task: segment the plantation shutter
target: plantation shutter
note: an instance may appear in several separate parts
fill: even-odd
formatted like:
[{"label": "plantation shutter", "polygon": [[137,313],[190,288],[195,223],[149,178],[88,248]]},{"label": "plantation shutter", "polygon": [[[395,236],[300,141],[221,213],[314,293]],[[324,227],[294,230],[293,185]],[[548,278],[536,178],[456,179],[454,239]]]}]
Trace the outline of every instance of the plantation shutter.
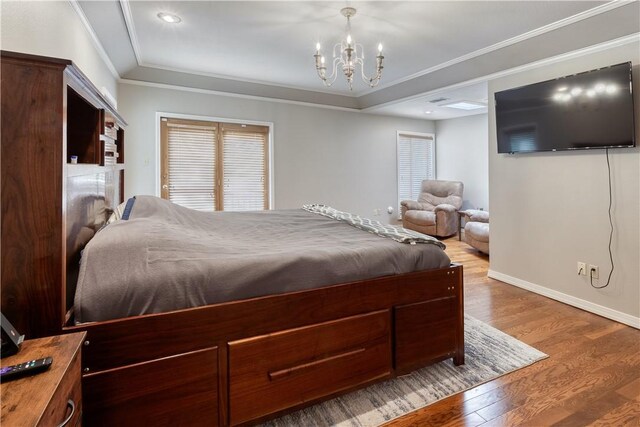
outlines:
[{"label": "plantation shutter", "polygon": [[233,211],[241,211],[269,209],[269,127],[239,124],[235,124],[167,118],[161,118],[161,197],[188,208],[204,211],[226,210]]},{"label": "plantation shutter", "polygon": [[175,203],[188,208],[204,211],[216,211],[216,127],[216,123],[163,119],[163,142],[166,144],[162,182],[162,192],[164,197]]},{"label": "plantation shutter", "polygon": [[400,134],[397,142],[398,168],[398,206],[402,200],[417,200],[419,195],[422,181],[426,179],[435,179],[435,162],[434,137],[430,135]]},{"label": "plantation shutter", "polygon": [[268,128],[263,126],[236,125],[222,124],[223,177],[222,181],[223,207],[224,211],[247,211],[268,209]]}]

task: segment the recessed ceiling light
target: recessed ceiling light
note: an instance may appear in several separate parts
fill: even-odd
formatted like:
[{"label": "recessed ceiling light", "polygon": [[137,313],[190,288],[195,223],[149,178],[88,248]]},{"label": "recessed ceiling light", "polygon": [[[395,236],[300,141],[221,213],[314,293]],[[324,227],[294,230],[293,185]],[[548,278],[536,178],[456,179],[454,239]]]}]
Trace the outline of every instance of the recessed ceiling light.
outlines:
[{"label": "recessed ceiling light", "polygon": [[163,21],[169,23],[177,23],[181,22],[181,18],[179,16],[172,14],[161,12],[157,14],[157,17]]},{"label": "recessed ceiling light", "polygon": [[443,105],[443,106],[451,108],[459,109],[464,110],[472,110],[485,108],[486,106],[482,104],[466,101],[459,101],[461,102],[450,103],[452,104]]},{"label": "recessed ceiling light", "polygon": [[425,114],[432,114],[432,111],[425,111]]}]

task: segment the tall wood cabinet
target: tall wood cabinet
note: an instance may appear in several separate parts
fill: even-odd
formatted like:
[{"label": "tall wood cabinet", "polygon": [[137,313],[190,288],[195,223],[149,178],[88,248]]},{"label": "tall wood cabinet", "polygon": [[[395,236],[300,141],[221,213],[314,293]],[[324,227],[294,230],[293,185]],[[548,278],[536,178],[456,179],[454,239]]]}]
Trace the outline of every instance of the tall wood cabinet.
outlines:
[{"label": "tall wood cabinet", "polygon": [[[124,166],[124,129],[126,122],[93,85],[71,61],[3,51],[1,55],[1,266],[1,310],[20,332],[32,338],[57,334],[70,318],[81,249],[102,224],[114,207],[123,200]],[[82,222],[65,223],[69,211],[81,212]],[[77,156],[77,164],[71,164],[71,156]]]}]

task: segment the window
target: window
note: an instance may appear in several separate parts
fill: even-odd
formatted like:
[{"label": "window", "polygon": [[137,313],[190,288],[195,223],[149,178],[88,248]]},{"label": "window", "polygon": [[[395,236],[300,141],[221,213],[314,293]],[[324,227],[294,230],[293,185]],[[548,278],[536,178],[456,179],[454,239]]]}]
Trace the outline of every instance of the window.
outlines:
[{"label": "window", "polygon": [[269,208],[269,157],[268,153],[269,127],[261,126],[165,118],[161,118],[161,197],[183,206],[202,211],[214,211],[218,210],[237,211],[263,210]]},{"label": "window", "polygon": [[398,132],[397,138],[398,188],[398,207],[402,200],[417,200],[419,195],[422,181],[426,179],[435,179],[435,138],[433,134],[421,134],[405,132]]}]

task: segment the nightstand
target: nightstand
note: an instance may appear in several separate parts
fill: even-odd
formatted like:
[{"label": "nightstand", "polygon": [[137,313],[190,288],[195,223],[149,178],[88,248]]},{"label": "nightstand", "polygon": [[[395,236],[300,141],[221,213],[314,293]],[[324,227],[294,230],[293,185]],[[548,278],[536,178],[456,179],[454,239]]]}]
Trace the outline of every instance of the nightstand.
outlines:
[{"label": "nightstand", "polygon": [[49,337],[24,341],[20,351],[15,355],[2,359],[0,363],[3,367],[49,356],[53,357],[53,363],[47,371],[31,376],[18,379],[1,384],[0,389],[1,404],[0,423],[4,426],[66,426],[75,427],[81,424],[82,401],[81,384],[81,348],[86,332]]}]

